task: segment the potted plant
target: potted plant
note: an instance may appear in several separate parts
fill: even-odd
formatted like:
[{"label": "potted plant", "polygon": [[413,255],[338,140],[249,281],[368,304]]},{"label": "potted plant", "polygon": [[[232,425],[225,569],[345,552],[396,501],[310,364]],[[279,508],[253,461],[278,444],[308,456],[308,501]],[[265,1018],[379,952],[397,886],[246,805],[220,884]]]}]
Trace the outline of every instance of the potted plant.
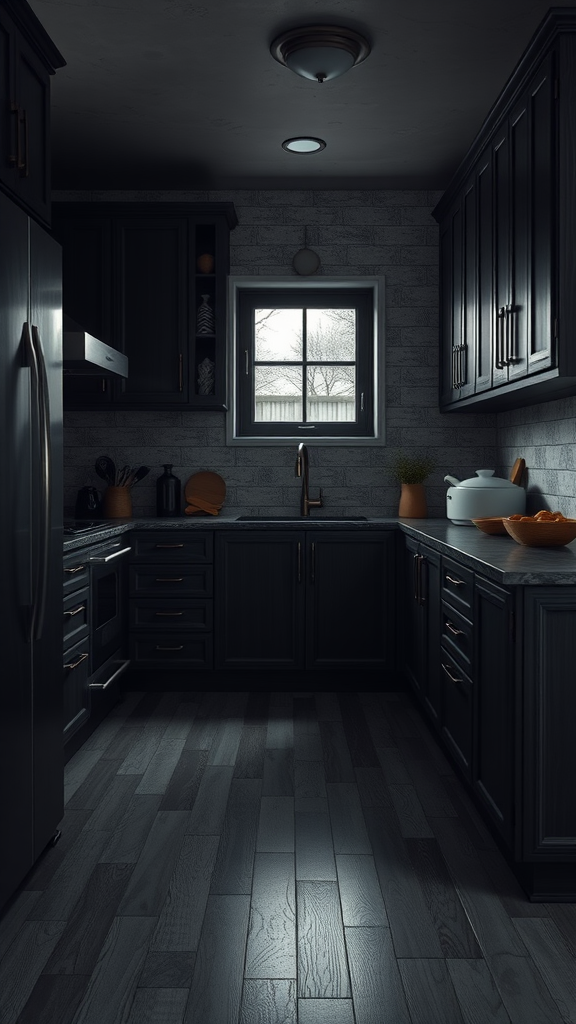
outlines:
[{"label": "potted plant", "polygon": [[424,518],[428,515],[424,482],[437,464],[431,458],[422,456],[413,456],[400,452],[395,457],[392,464],[392,472],[401,485],[401,492],[398,515],[402,518]]}]

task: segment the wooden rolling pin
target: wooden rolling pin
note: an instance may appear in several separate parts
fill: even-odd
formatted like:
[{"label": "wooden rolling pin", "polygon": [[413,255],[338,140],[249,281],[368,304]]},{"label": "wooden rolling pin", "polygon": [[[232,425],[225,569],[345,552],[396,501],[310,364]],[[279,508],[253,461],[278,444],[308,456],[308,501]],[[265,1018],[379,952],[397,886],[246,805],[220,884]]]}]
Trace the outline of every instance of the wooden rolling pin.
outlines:
[{"label": "wooden rolling pin", "polygon": [[510,474],[510,480],[512,483],[520,486],[522,477],[524,473],[525,467],[525,458],[517,458],[514,464]]}]

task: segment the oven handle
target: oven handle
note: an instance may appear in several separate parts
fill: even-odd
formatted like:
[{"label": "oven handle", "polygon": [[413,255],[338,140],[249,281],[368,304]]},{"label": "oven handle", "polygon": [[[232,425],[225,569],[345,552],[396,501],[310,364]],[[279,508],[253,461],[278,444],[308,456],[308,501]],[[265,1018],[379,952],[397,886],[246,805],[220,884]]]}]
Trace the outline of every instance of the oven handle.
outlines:
[{"label": "oven handle", "polygon": [[89,563],[95,565],[108,563],[112,560],[124,555],[131,551],[131,547],[127,547],[106,556],[93,556],[88,559]]},{"label": "oven handle", "polygon": [[103,691],[115,681],[130,665],[130,660],[125,660],[120,662],[117,669],[113,673],[104,683],[89,683],[89,689],[97,689]]}]

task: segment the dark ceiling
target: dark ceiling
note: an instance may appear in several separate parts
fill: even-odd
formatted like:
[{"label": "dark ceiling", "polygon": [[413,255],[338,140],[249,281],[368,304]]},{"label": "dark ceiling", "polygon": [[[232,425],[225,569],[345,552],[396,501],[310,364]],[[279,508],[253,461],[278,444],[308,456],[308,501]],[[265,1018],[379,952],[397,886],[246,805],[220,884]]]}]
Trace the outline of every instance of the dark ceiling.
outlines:
[{"label": "dark ceiling", "polygon": [[[119,0],[117,0],[30,0],[31,6],[67,62],[52,80],[53,188],[213,189],[240,188],[445,188],[549,6],[546,0]],[[320,85],[300,78],[271,58],[269,44],[282,30],[308,24],[337,24],[358,30],[372,42],[370,57],[340,78]],[[303,157],[283,151],[282,140],[304,133],[325,139],[326,150]],[[561,0],[554,6],[576,6]]]}]

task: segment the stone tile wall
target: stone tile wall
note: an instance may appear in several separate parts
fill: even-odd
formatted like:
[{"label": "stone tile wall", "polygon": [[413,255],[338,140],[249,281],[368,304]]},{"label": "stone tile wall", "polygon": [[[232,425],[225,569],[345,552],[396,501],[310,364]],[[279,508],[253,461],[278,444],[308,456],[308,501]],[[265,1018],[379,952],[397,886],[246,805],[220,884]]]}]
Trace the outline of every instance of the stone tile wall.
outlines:
[{"label": "stone tile wall", "polygon": [[[272,191],[55,193],[54,199],[94,201],[234,201],[240,223],[231,236],[231,273],[237,275],[290,275],[294,253],[306,243],[320,255],[323,275],[383,275],[385,279],[385,323],[386,445],[381,447],[310,447],[310,485],[313,496],[322,487],[326,512],[388,516],[397,514],[399,487],[388,469],[394,452],[423,453],[437,460],[437,468],[426,483],[430,516],[445,516],[445,472],[465,478],[479,468],[498,468],[496,416],[492,414],[440,414],[437,407],[438,355],[438,228],[430,213],[441,194],[422,191]],[[152,467],[151,475],[133,490],[134,515],[155,514],[155,481],[167,461],[184,483],[193,472],[209,469],[221,474],[227,482],[226,513],[298,513],[300,482],[294,477],[295,446],[226,448],[224,413],[130,412],[76,412],[65,415],[65,506],[70,513],[78,488],[86,483],[102,486],[93,469],[96,456],[108,453],[119,465],[144,463]]]},{"label": "stone tile wall", "polygon": [[533,514],[544,507],[560,511],[568,517],[576,517],[576,396],[498,414],[497,418],[498,432],[498,445],[501,463],[511,468],[516,457],[520,456],[526,459],[527,512]]}]

